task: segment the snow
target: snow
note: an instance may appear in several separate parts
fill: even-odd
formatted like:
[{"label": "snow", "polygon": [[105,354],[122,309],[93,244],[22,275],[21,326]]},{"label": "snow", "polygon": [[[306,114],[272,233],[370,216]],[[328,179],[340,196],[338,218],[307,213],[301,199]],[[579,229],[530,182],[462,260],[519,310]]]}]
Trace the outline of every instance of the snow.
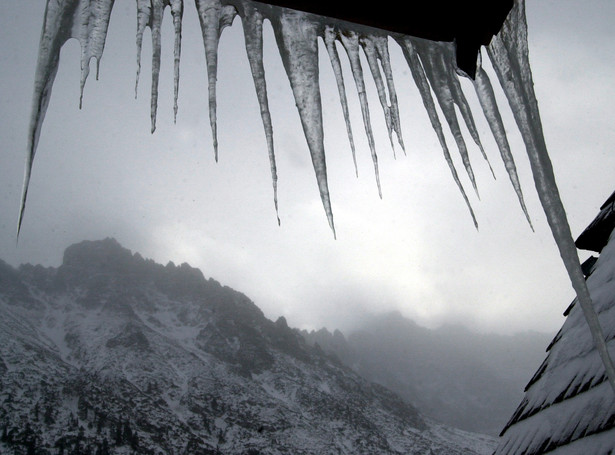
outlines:
[{"label": "snow", "polygon": [[[374,166],[378,190],[381,196],[377,157],[374,146],[360,55],[362,49],[375,82],[392,145],[394,131],[403,150],[403,143],[397,110],[397,99],[388,57],[388,36],[401,46],[453,176],[476,226],[477,222],[450,155],[432,96],[432,92],[453,135],[465,169],[477,194],[478,189],[458,118],[458,111],[473,140],[486,158],[472,115],[458,78],[465,75],[455,66],[454,43],[442,43],[386,33],[376,29],[246,0],[196,0],[207,64],[210,123],[216,160],[218,156],[216,109],[216,85],[218,46],[222,32],[239,15],[244,23],[247,51],[259,101],[270,158],[275,207],[277,212],[277,179],[271,122],[268,107],[262,57],[262,21],[267,18],[271,22],[279,50],[292,90],[309,150],[323,207],[330,227],[335,237],[334,218],[330,199],[324,143],[322,106],[319,85],[318,38],[326,43],[337,80],[343,111],[348,109],[335,45],[338,40],[347,53],[357,89]],[[537,191],[555,240],[612,385],[615,391],[615,371],[585,283],[563,205],[560,198],[543,134],[528,56],[524,0],[515,0],[513,8],[502,29],[486,49],[507,98],[527,150]],[[60,2],[48,0],[39,50],[18,231],[22,224],[33,160],[59,62],[60,49],[68,39],[75,38],[81,43],[81,98],[88,75],[90,60],[95,59],[98,68],[103,53],[113,0]],[[175,29],[174,58],[174,109],[177,113],[183,0],[137,0],[137,82],[139,75],[141,46],[145,28],[151,28],[152,49],[151,130],[155,131],[161,50],[160,29],[166,7],[170,7]],[[499,111],[495,103],[487,73],[479,68],[474,85],[523,211],[529,220]],[[347,126],[349,140],[353,143],[351,131]]]},{"label": "snow", "polygon": [[[540,447],[546,441],[560,447],[553,453],[587,453],[598,454],[607,453],[614,448],[612,421],[615,417],[615,399],[605,378],[603,363],[595,347],[582,310],[576,299],[565,323],[552,345],[547,358],[528,386],[527,393],[504,433],[497,454],[530,453],[540,452]],[[612,331],[615,324],[615,231],[611,234],[609,243],[603,250],[597,261],[595,270],[586,280],[602,325],[611,329],[608,335],[610,351],[614,354],[615,342]]]}]

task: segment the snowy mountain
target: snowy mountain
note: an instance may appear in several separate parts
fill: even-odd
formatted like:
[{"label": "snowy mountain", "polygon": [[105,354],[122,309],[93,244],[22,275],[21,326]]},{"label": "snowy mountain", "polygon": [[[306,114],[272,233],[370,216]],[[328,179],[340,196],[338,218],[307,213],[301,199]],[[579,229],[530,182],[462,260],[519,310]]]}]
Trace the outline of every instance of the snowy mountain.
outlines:
[{"label": "snowy mountain", "polygon": [[359,329],[344,335],[339,331],[330,332],[325,329],[302,333],[309,345],[317,343],[323,350],[333,353],[345,364],[367,379],[387,387],[417,407],[423,413],[441,422],[469,431],[498,435],[523,396],[523,388],[544,357],[544,351],[553,334],[529,332],[508,336],[493,334],[477,334],[459,326],[444,326],[433,330],[422,327],[398,313],[394,312],[372,318]]},{"label": "snowy mountain", "polygon": [[17,269],[0,262],[0,404],[1,453],[182,454],[341,454],[488,454],[494,449],[493,439],[449,428],[424,419],[416,410],[384,387],[368,382],[317,348],[309,347],[282,317],[273,323],[244,295],[209,279],[187,264],[162,266],[124,249],[113,239],[76,244],[66,249],[63,262],[59,268],[25,265]]}]

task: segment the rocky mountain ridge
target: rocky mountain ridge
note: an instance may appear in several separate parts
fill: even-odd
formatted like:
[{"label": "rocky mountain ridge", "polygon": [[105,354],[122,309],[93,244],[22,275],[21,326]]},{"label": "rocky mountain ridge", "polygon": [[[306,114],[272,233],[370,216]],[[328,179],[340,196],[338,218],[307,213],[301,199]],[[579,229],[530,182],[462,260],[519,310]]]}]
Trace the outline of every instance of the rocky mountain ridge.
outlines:
[{"label": "rocky mountain ridge", "polygon": [[310,347],[282,318],[271,322],[245,295],[222,285],[186,264],[163,266],[132,253],[112,239],[82,242],[67,248],[62,266],[55,268],[27,265],[16,269],[0,262],[0,411],[0,452],[23,454],[304,454],[487,454],[493,449],[493,439],[445,427],[422,417],[417,410],[384,387],[369,382],[317,348]]}]

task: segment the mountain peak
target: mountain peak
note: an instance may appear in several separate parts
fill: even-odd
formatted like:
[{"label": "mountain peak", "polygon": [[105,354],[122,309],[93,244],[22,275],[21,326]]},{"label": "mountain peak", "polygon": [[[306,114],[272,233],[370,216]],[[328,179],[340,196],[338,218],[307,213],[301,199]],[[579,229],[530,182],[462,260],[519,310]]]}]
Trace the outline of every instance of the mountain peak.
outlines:
[{"label": "mountain peak", "polygon": [[113,238],[108,237],[102,240],[90,241],[86,240],[72,245],[67,248],[64,253],[62,267],[89,267],[93,265],[109,268],[115,267],[120,264],[132,260],[133,256],[131,251],[121,246],[119,242]]}]

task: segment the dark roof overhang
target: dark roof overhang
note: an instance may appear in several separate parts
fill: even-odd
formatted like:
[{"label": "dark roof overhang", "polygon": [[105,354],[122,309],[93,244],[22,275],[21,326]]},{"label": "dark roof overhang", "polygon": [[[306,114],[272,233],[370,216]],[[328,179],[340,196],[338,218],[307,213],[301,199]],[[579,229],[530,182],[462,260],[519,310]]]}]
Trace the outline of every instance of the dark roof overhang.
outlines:
[{"label": "dark roof overhang", "polygon": [[600,253],[609,240],[610,235],[615,227],[615,191],[605,202],[600,208],[600,212],[597,216],[576,240],[575,245],[580,249],[594,251]]},{"label": "dark roof overhang", "polygon": [[388,0],[381,0],[376,3],[346,0],[259,0],[260,2],[284,7],[360,24],[385,30],[394,34],[403,34],[436,41],[455,41],[457,50],[457,66],[472,78],[475,74],[477,58],[481,45],[488,45],[493,35],[498,33],[513,5],[513,0],[478,0],[470,1],[448,0],[419,1],[413,0],[403,2]]}]

